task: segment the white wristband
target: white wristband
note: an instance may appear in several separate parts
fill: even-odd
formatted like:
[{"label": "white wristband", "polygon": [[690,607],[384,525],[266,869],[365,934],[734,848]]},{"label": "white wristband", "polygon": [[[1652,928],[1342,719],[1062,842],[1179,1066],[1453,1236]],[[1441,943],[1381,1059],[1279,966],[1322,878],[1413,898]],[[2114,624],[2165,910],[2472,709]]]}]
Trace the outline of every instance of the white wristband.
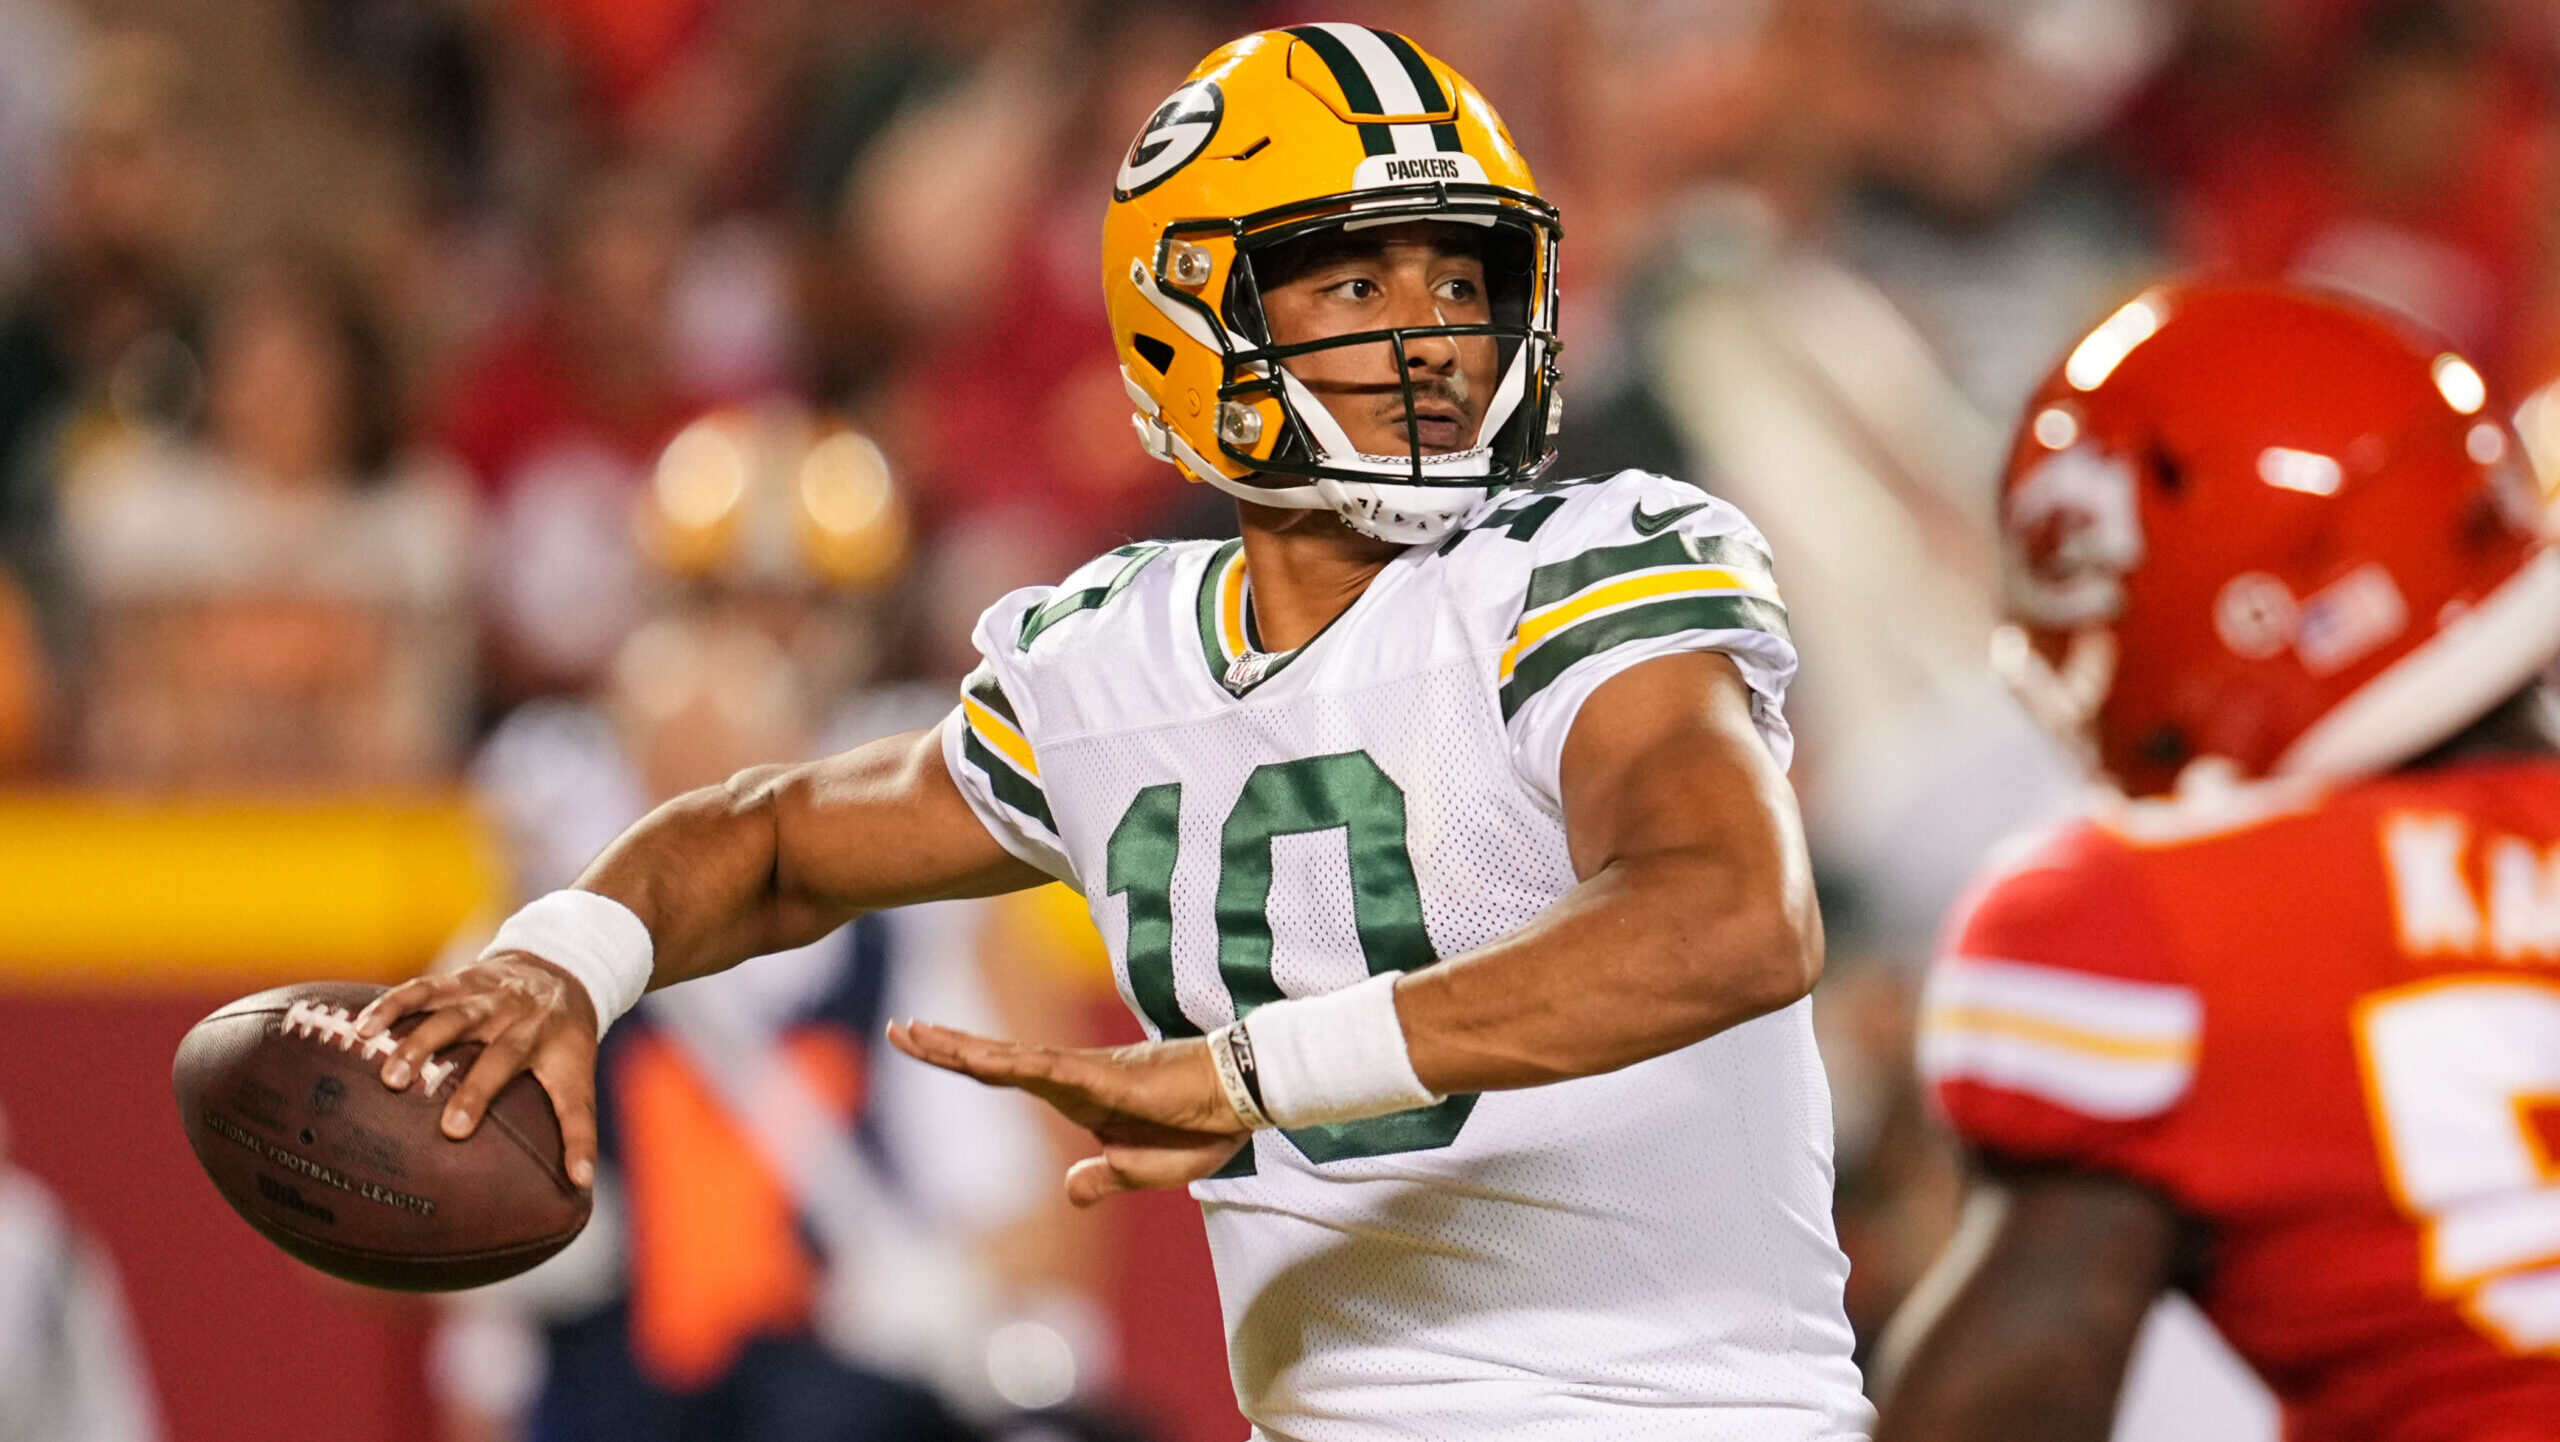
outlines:
[{"label": "white wristband", "polygon": [[635,1004],[648,987],[653,971],[654,943],[645,925],[627,906],[597,893],[569,888],[544,895],[510,915],[481,954],[482,959],[507,951],[524,951],[569,972],[583,984],[596,1011],[600,1035]]},{"label": "white wristband", "polygon": [[1428,1106],[1444,1099],[1423,1087],[1413,1069],[1392,993],[1401,973],[1390,972],[1325,995],[1273,1003],[1252,1011],[1246,1022],[1261,1091],[1262,1109],[1277,1127],[1292,1128],[1359,1119]]}]

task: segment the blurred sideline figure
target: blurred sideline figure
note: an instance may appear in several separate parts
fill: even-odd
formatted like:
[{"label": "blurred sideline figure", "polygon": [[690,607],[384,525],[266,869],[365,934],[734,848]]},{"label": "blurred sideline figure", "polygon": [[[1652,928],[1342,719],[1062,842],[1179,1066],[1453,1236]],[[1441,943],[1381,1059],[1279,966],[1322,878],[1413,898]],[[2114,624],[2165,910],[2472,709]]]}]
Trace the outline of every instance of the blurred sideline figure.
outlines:
[{"label": "blurred sideline figure", "polygon": [[2549,544],[2553,505],[2479,370],[2413,325],[2319,294],[2181,284],[2146,291],[2084,338],[2028,406],[2001,493],[2008,618],[1995,655],[2032,710],[2122,794],[2088,818],[2022,842],[1962,909],[1925,993],[1920,1064],[1980,1164],[1964,1227],[1905,1318],[1878,1442],[2103,1439],[2140,1323],[2164,1291],[2190,1294],[2282,1400],[2285,1436],[2305,1442],[2515,1442],[2550,1437],[2560,1397],[2560,744],[2544,676],[2560,644],[2560,552]]},{"label": "blurred sideline figure", "polygon": [[118,30],[81,45],[66,96],[54,183],[41,200],[32,276],[0,309],[0,559],[27,594],[58,669],[71,655],[77,610],[61,545],[60,489],[64,478],[104,445],[184,424],[199,396],[202,375],[195,347],[204,243],[220,170],[200,141],[205,99],[184,53],[164,36]]},{"label": "blurred sideline figure", "polygon": [[679,171],[643,158],[622,157],[596,163],[573,180],[542,228],[542,285],[538,294],[463,361],[440,404],[433,430],[471,475],[487,521],[487,563],[480,572],[486,690],[499,701],[587,690],[641,619],[650,581],[626,541],[625,522],[648,480],[651,459],[702,405],[681,368],[675,328],[677,280],[698,223],[695,190]]},{"label": "blurred sideline figure", "polygon": [[458,480],[402,452],[391,360],[366,298],[336,267],[307,254],[273,253],[239,266],[217,290],[206,328],[202,434],[146,435],[99,451],[65,480],[66,545],[87,611],[87,701],[80,731],[87,774],[108,782],[191,786],[416,784],[450,775],[467,715],[471,667],[467,577],[470,510]]},{"label": "blurred sideline figure", "polygon": [[[760,958],[705,986],[655,997],[613,1035],[598,1064],[606,1157],[597,1225],[555,1264],[451,1310],[435,1355],[456,1441],[521,1437],[529,1442],[840,1442],[978,1437],[977,1423],[1090,1394],[1106,1361],[1097,1314],[1065,1281],[1040,1231],[1055,1227],[1054,1159],[1039,1116],[1019,1098],[914,1066],[876,1065],[886,1017],[922,1010],[1004,1020],[981,983],[980,946],[1001,920],[987,904],[954,903],[865,919],[812,945]],[[940,687],[861,694],[907,545],[903,505],[870,441],[785,403],[715,413],[681,430],[659,459],[632,529],[658,597],[592,696],[528,702],[499,725],[472,767],[476,784],[511,836],[523,894],[567,884],[588,856],[654,804],[761,761],[810,755],[932,720]]]},{"label": "blurred sideline figure", "polygon": [[9,1163],[6,1118],[0,1115],[0,1442],[156,1442],[161,1435],[152,1390],[110,1261],[69,1222],[44,1184]]}]

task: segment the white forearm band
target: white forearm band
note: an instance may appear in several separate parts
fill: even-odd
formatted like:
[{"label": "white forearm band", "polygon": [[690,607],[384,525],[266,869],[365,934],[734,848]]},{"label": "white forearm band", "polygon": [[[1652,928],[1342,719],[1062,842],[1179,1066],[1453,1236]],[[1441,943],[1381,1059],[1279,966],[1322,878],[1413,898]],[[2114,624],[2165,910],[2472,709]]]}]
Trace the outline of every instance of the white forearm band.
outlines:
[{"label": "white forearm band", "polygon": [[1325,995],[1269,1004],[1252,1012],[1245,1022],[1258,1075],[1262,1109],[1276,1126],[1286,1128],[1349,1121],[1432,1105],[1444,1099],[1422,1086],[1412,1066],[1392,992],[1401,973],[1387,973]]},{"label": "white forearm band", "polygon": [[653,972],[654,944],[646,927],[633,911],[607,896],[569,888],[544,895],[509,916],[481,954],[482,960],[498,952],[523,951],[566,970],[583,983],[596,1011],[600,1034],[641,999]]}]

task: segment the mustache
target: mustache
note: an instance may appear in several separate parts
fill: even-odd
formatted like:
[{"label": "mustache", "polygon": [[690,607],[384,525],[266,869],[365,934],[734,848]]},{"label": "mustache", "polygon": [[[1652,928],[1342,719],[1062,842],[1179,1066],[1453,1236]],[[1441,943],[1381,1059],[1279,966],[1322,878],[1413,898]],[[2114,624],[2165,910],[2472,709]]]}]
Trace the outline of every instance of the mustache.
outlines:
[{"label": "mustache", "polygon": [[[1453,374],[1417,379],[1411,385],[1412,403],[1417,409],[1436,402],[1456,409],[1463,415],[1469,411],[1474,390],[1463,374]],[[1380,397],[1380,415],[1399,420],[1407,419],[1404,387],[1396,386],[1387,389]]]}]

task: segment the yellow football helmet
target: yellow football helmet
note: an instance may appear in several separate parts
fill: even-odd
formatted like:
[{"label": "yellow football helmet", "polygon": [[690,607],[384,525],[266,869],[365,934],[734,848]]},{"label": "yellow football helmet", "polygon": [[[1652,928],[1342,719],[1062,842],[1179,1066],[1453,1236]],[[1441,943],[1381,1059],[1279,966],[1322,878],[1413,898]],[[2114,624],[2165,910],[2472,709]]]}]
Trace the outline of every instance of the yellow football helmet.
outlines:
[{"label": "yellow football helmet", "polygon": [[911,540],[907,512],[884,455],[873,441],[835,417],[777,400],[752,407],[717,408],[684,427],[661,452],[651,484],[636,498],[633,524],[642,554],[661,572],[677,578],[754,589],[818,589],[860,593],[882,591],[899,579]]},{"label": "yellow football helmet", "polygon": [[[1403,36],[1352,24],[1316,24],[1252,34],[1214,51],[1149,119],[1119,168],[1104,237],[1104,284],[1115,340],[1142,445],[1186,475],[1265,506],[1333,510],[1363,534],[1409,544],[1435,539],[1490,490],[1535,479],[1550,462],[1557,419],[1556,250],[1562,229],[1497,115],[1473,86]],[[1317,231],[1439,219],[1482,228],[1491,323],[1368,330],[1291,346],[1274,345],[1265,325],[1253,262],[1272,247]],[[1417,436],[1404,456],[1364,454],[1285,362],[1310,351],[1357,345],[1391,345],[1399,374],[1412,338],[1490,335],[1499,344],[1499,378],[1473,444],[1448,454],[1424,455]]]}]

